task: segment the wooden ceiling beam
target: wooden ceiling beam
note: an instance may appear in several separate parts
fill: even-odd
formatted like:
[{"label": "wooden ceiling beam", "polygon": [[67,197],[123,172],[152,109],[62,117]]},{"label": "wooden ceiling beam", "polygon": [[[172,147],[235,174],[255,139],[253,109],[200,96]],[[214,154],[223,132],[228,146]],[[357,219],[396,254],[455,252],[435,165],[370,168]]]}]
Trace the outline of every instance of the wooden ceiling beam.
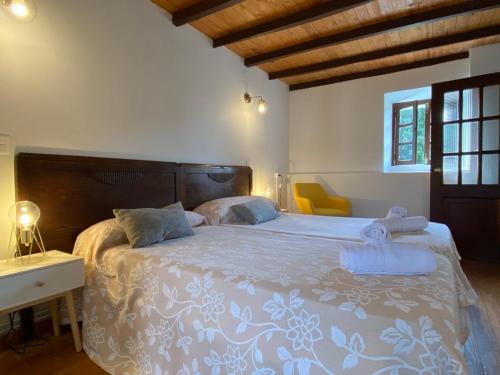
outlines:
[{"label": "wooden ceiling beam", "polygon": [[469,57],[469,52],[458,53],[424,60],[420,60],[415,62],[385,67],[361,72],[354,73],[317,80],[301,83],[289,85],[289,90],[293,91],[315,87],[343,82],[363,78],[365,78],[382,75],[414,69],[448,62],[461,59],[465,59]]},{"label": "wooden ceiling beam", "polygon": [[328,2],[291,14],[234,32],[229,33],[213,40],[213,46],[214,48],[237,42],[248,39],[300,25],[336,14],[370,2],[372,0],[338,0]]},{"label": "wooden ceiling beam", "polygon": [[304,52],[329,46],[348,42],[416,25],[435,21],[500,6],[500,0],[470,0],[463,3],[456,4],[412,14],[395,19],[391,19],[376,23],[322,37],[249,57],[245,58],[245,65],[249,67],[284,58],[288,56]]},{"label": "wooden ceiling beam", "polygon": [[408,44],[373,51],[356,55],[344,57],[313,64],[283,70],[269,73],[269,79],[276,79],[310,73],[339,67],[356,63],[384,58],[407,53],[415,52],[432,48],[444,46],[473,40],[491,36],[500,35],[500,25],[481,28],[465,32],[419,41]]},{"label": "wooden ceiling beam", "polygon": [[207,16],[231,6],[235,5],[239,3],[244,0],[201,0],[201,1],[193,5],[186,8],[173,13],[172,17],[172,21],[175,26],[181,26],[185,24]]}]

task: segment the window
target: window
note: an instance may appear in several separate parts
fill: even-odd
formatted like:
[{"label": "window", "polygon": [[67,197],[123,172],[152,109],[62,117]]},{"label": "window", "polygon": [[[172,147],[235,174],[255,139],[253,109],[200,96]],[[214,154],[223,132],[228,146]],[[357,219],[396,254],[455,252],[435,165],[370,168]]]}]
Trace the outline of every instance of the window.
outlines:
[{"label": "window", "polygon": [[[430,123],[426,124],[431,121],[430,114],[430,105],[432,98],[432,91],[430,86],[420,87],[384,93],[384,118],[383,169],[384,173],[430,173]],[[394,114],[395,104],[401,109],[408,107],[412,108],[402,113],[403,128],[402,131],[411,132],[410,134],[401,134],[401,143],[399,140],[399,119]],[[411,141],[407,141],[409,146],[402,147],[402,160],[399,160],[399,145],[404,146],[404,140],[411,137]],[[428,109],[427,117],[424,113],[419,116],[419,103],[421,112]],[[410,158],[405,152],[411,153],[411,160],[403,160]],[[415,137],[413,137],[413,131],[417,132]],[[413,160],[415,150],[415,163]],[[408,119],[411,114],[412,118]],[[407,128],[403,129],[406,124]],[[424,142],[421,141],[423,136]],[[428,145],[426,149],[426,141]]]},{"label": "window", "polygon": [[393,103],[392,121],[393,125],[392,138],[392,165],[430,164],[430,132],[431,128],[430,119],[430,100],[417,100],[397,103]]}]

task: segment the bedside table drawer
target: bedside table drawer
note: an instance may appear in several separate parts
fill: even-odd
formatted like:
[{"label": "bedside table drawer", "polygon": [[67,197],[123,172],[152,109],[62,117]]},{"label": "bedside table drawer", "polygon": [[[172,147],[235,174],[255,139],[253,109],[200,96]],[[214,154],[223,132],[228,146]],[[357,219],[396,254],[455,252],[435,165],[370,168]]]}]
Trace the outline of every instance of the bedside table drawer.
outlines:
[{"label": "bedside table drawer", "polygon": [[22,274],[15,274],[9,277],[2,279],[0,298],[0,311],[16,306],[25,304],[80,287],[84,285],[83,260],[78,260],[40,269],[36,269]]}]

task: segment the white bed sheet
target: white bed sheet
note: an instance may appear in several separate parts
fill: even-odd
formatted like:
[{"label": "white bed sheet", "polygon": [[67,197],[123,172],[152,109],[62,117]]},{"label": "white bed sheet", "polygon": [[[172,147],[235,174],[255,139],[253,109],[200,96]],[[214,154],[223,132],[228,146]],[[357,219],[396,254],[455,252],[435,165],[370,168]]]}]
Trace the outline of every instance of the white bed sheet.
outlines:
[{"label": "white bed sheet", "polygon": [[[225,224],[223,226],[244,228],[250,230],[294,234],[298,235],[361,242],[360,231],[375,219],[369,218],[355,218],[335,217],[286,213],[281,213],[277,219],[256,225],[242,224]],[[477,302],[477,295],[463,271],[460,265],[460,257],[449,228],[443,224],[431,222],[423,232],[405,233],[391,233],[393,241],[399,242],[425,244],[437,253],[446,256],[450,261],[453,267],[458,285],[457,290],[460,291],[459,300],[462,307],[473,305]]]}]

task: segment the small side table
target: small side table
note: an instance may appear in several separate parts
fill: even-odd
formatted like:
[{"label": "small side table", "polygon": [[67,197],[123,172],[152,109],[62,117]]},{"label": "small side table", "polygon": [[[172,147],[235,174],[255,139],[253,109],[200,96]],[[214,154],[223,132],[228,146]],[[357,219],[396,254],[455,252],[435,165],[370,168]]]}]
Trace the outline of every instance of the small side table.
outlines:
[{"label": "small side table", "polygon": [[42,303],[50,302],[53,330],[55,337],[60,334],[57,298],[64,297],[67,306],[76,352],[82,351],[82,345],[73,296],[73,290],[82,287],[84,283],[84,267],[83,258],[55,250],[45,252],[45,256],[38,254],[31,255],[30,264],[22,265],[18,260],[0,260],[0,314],[5,314]]}]

